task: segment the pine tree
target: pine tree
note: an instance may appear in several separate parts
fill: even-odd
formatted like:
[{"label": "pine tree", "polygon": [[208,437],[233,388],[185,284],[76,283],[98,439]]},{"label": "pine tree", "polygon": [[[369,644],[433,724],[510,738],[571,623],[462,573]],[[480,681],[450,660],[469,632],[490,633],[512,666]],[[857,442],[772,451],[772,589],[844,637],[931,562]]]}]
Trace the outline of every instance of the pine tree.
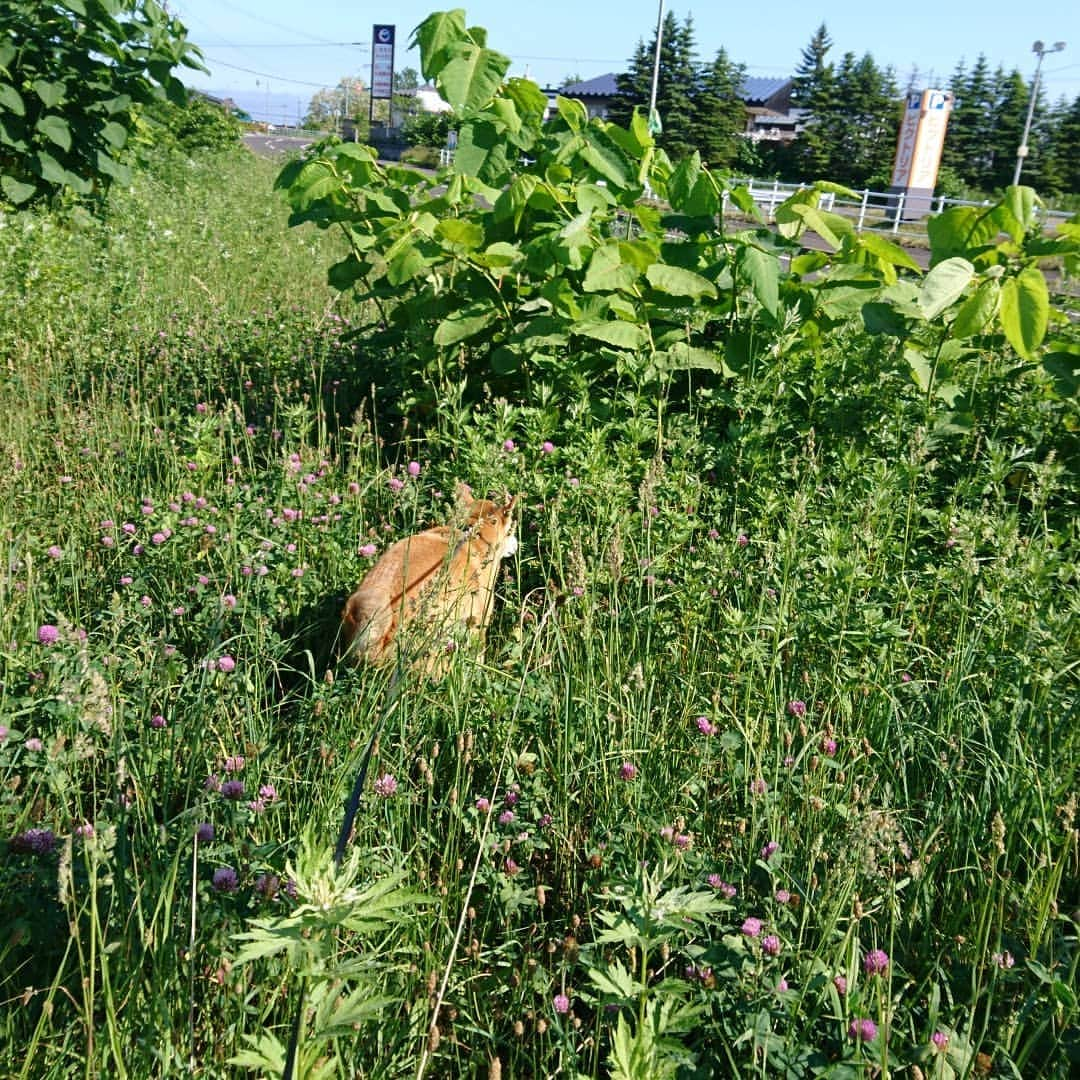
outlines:
[{"label": "pine tree", "polygon": [[899,92],[892,69],[881,70],[868,52],[859,61],[850,53],[844,56],[836,76],[836,97],[845,107],[836,110],[830,119],[828,130],[833,140],[832,149],[834,164],[832,179],[855,186],[884,186],[888,181],[895,153],[900,113]]},{"label": "pine tree", "polygon": [[987,188],[993,160],[993,117],[997,102],[994,85],[985,55],[980,53],[971,72],[965,72],[963,61],[958,66],[949,85],[954,98],[952,112],[948,122],[942,158],[942,164],[964,180],[970,187]]},{"label": "pine tree", "polygon": [[1080,195],[1080,94],[1069,105],[1064,98],[1052,110],[1048,119],[1048,129],[1043,174],[1044,182],[1049,192]]},{"label": "pine tree", "polygon": [[698,148],[704,161],[710,165],[718,167],[731,167],[738,157],[743,143],[746,124],[746,109],[741,96],[741,89],[745,76],[745,67],[732,61],[722,46],[712,62],[702,70],[694,100],[694,127]]},{"label": "pine tree", "polygon": [[629,63],[628,70],[616,75],[616,86],[617,90],[608,107],[608,117],[611,121],[624,127],[628,127],[635,109],[640,109],[643,113],[647,112],[650,96],[653,65],[652,52],[646,45],[644,41],[639,39],[635,52]]},{"label": "pine tree", "polygon": [[[1018,150],[1021,142],[1031,92],[1019,71],[1015,69],[1007,74],[1000,66],[994,76],[996,102],[993,115],[994,119],[989,161],[983,186],[986,190],[1002,189],[1012,182]],[[1023,180],[1027,183],[1037,183],[1039,162],[1033,155],[1025,162]]]},{"label": "pine tree", "polygon": [[[663,21],[656,106],[664,128],[657,141],[675,159],[691,152],[696,146],[693,100],[697,85],[693,24],[689,15],[682,25],[670,10]],[[624,126],[628,124],[635,108],[647,113],[650,99],[656,40],[655,31],[648,45],[640,40],[626,72],[616,75],[617,94],[609,107],[609,119]]]},{"label": "pine tree", "polygon": [[832,44],[826,25],[822,23],[803,52],[793,80],[792,100],[795,106],[805,110],[804,130],[797,137],[793,151],[796,162],[807,178],[828,178],[833,170],[833,137],[829,132],[834,124],[837,103],[834,67],[826,58]]}]

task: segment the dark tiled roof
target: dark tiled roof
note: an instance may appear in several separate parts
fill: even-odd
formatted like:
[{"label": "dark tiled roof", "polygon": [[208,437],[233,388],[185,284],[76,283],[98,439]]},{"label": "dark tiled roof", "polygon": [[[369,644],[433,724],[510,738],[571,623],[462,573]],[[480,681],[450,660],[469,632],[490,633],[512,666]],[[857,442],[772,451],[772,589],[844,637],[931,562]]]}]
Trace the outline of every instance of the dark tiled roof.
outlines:
[{"label": "dark tiled roof", "polygon": [[617,92],[616,77],[615,73],[607,73],[591,79],[566,85],[559,92],[563,95],[569,97],[604,96],[611,96]]},{"label": "dark tiled roof", "polygon": [[746,77],[741,88],[743,101],[765,101],[790,82],[790,78],[784,77]]},{"label": "dark tiled roof", "polygon": [[[607,73],[591,79],[566,85],[559,92],[567,97],[612,96],[617,92],[616,73]],[[784,88],[791,80],[787,77],[746,77],[741,87],[743,100],[749,102],[763,102]]]}]

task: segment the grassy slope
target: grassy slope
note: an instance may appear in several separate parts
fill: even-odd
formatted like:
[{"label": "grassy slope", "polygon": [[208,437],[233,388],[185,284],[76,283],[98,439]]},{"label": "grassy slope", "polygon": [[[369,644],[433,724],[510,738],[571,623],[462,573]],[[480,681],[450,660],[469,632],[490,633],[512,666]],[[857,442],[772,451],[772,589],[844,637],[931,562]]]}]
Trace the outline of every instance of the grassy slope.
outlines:
[{"label": "grassy slope", "polygon": [[[702,1010],[667,1020],[704,1075],[788,1068],[971,1070],[978,1050],[1004,1075],[1066,1075],[1076,961],[1076,490],[1069,463],[1077,410],[1010,381],[991,356],[974,383],[984,407],[974,436],[935,432],[903,377],[877,347],[853,337],[816,367],[758,371],[733,392],[692,394],[659,435],[650,402],[630,401],[621,422],[590,423],[571,402],[525,409],[497,401],[474,413],[444,387],[438,417],[422,432],[384,441],[395,358],[365,356],[341,337],[355,317],[322,284],[332,244],[306,230],[287,231],[267,165],[242,157],[190,162],[113,199],[107,221],[70,228],[40,217],[3,222],[12,254],[0,272],[0,347],[5,358],[0,509],[8,572],[0,577],[2,834],[53,829],[57,848],[40,856],[10,844],[2,865],[0,991],[6,1001],[1,1072],[32,1075],[185,1073],[224,1075],[226,1059],[267,1027],[284,1041],[296,982],[277,959],[233,966],[246,918],[289,910],[278,879],[306,876],[297,862],[301,834],[331,844],[367,733],[385,717],[372,776],[394,775],[396,795],[365,794],[353,841],[370,876],[398,864],[431,901],[394,931],[342,936],[331,963],[357,962],[351,983],[390,996],[381,1024],[338,1036],[342,1075],[411,1073],[423,1045],[433,1049],[433,1075],[484,1074],[497,1054],[507,1075],[605,1072],[616,1015],[588,972],[651,971],[628,1019],[664,995]],[[507,572],[484,664],[465,655],[438,689],[332,668],[336,609],[365,566],[355,551],[445,516],[454,480],[524,492],[523,552]],[[607,913],[651,888],[643,869],[707,895],[708,917],[641,930],[635,950],[595,943]],[[852,1018],[873,1018],[880,1034],[864,1046],[847,1038]],[[777,957],[740,929],[749,916],[778,939]],[[861,959],[873,947],[892,957],[885,977],[865,974]],[[414,457],[423,471],[397,494],[386,481]],[[207,776],[244,781],[243,798],[226,800]],[[212,822],[214,841],[192,847],[197,823]],[[949,1036],[948,1054],[931,1053],[933,1031]],[[43,625],[58,627],[56,644],[38,643]]]}]

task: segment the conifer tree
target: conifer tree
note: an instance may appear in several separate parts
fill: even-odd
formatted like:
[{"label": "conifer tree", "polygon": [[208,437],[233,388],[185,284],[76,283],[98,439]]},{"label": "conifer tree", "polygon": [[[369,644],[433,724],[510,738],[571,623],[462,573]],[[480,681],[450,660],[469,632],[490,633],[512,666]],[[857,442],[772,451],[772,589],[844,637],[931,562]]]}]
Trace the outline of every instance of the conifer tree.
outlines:
[{"label": "conifer tree", "polygon": [[795,142],[794,157],[806,179],[828,178],[833,170],[832,146],[835,138],[829,133],[835,119],[836,105],[835,73],[832,63],[826,60],[832,45],[825,23],[821,23],[804,50],[793,80],[792,104],[806,111],[803,130]]},{"label": "conifer tree", "polygon": [[1080,94],[1070,104],[1063,98],[1051,111],[1048,120],[1044,165],[1042,172],[1043,182],[1051,193],[1080,194]]},{"label": "conifer tree", "polygon": [[[693,24],[689,15],[681,25],[673,12],[668,11],[663,22],[656,106],[664,128],[657,141],[674,158],[680,158],[696,147],[693,100],[697,85]],[[656,43],[655,30],[649,43],[639,42],[627,71],[616,76],[617,93],[607,111],[611,120],[625,126],[636,108],[647,114],[649,105]]]},{"label": "conifer tree", "polygon": [[745,74],[745,67],[732,61],[722,46],[712,62],[703,69],[694,98],[694,127],[699,151],[706,164],[718,167],[730,167],[734,164],[745,141],[746,108],[741,95]]}]

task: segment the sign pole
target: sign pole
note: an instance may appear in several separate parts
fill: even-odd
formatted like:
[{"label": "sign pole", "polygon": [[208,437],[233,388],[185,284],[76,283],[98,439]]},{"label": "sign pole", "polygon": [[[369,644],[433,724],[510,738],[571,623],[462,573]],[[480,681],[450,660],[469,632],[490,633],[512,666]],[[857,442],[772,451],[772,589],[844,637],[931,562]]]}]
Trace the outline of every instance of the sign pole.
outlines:
[{"label": "sign pole", "polygon": [[374,106],[376,100],[392,100],[393,93],[395,25],[375,24],[373,28],[371,81],[369,101],[369,127],[374,126]]}]

